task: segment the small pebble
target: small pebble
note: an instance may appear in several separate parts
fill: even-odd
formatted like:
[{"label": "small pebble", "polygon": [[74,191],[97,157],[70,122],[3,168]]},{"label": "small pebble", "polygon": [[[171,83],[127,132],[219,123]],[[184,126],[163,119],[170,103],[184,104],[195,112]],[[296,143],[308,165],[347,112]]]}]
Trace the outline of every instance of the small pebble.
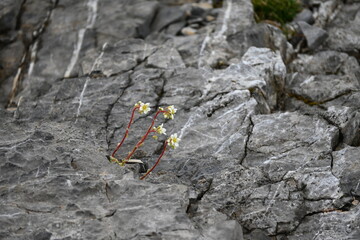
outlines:
[{"label": "small pebble", "polygon": [[215,20],[215,17],[210,15],[207,15],[205,19],[206,19],[206,21],[210,22]]},{"label": "small pebble", "polygon": [[213,8],[212,4],[208,3],[194,3],[193,6],[195,6],[205,9],[209,9]]},{"label": "small pebble", "polygon": [[200,24],[196,23],[197,24],[193,24],[189,25],[189,28],[197,29],[200,28]]},{"label": "small pebble", "polygon": [[182,29],[181,32],[183,35],[193,35],[197,33],[198,32],[194,29],[190,27],[186,27]]}]

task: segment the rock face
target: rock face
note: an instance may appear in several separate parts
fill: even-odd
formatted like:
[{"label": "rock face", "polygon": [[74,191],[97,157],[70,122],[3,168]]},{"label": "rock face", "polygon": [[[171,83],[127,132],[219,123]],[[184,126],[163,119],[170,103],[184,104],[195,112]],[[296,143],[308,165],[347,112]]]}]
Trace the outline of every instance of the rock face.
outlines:
[{"label": "rock face", "polygon": [[303,21],[299,21],[298,24],[301,30],[302,34],[304,34],[307,44],[308,47],[313,50],[317,49],[321,44],[328,36],[326,32],[322,29],[315,26],[312,26]]},{"label": "rock face", "polygon": [[[316,239],[360,239],[360,168],[358,159],[360,148],[360,83],[358,38],[359,3],[355,1],[306,1],[308,7],[293,21],[301,24],[308,46],[290,44],[280,29],[266,23],[255,23],[251,1],[206,1],[152,0],[116,1],[104,0],[58,1],[46,0],[36,1],[1,1],[0,20],[0,104],[0,239],[181,239],[185,240]],[[167,150],[156,169],[142,182],[139,177],[156,162],[166,138],[148,139],[133,157],[147,163],[143,166],[127,164],[123,167],[109,162],[106,156],[112,153],[124,134],[134,105],[138,100],[151,103],[152,110],[146,115],[136,115],[128,137],[116,157],[120,159],[133,147],[149,126],[156,108],[174,105],[177,109],[174,120],[164,120],[161,115],[155,125],[163,123],[168,135],[176,132],[181,139],[179,148]]]}]

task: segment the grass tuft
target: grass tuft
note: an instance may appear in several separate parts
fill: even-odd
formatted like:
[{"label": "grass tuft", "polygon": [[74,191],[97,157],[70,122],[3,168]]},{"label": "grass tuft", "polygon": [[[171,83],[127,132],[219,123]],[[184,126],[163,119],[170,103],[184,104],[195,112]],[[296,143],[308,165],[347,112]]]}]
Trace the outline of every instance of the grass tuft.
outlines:
[{"label": "grass tuft", "polygon": [[301,9],[301,4],[296,0],[252,0],[253,5],[255,13],[255,21],[260,22],[266,20],[274,21],[279,23],[283,25],[288,22],[292,21],[295,16]]}]

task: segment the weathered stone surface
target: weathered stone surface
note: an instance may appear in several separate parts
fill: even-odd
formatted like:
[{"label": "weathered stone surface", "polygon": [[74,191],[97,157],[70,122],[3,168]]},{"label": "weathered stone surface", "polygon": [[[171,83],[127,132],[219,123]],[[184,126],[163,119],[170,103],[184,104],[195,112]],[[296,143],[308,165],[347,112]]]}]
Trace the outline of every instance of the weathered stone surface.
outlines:
[{"label": "weathered stone surface", "polygon": [[157,1],[150,1],[144,0],[138,1],[125,1],[119,0],[115,1],[111,0],[100,0],[98,3],[98,13],[94,27],[95,28],[98,42],[98,46],[101,46],[107,42],[116,42],[123,39],[138,37],[139,33],[138,28],[145,22],[151,22],[154,15],[159,5]]},{"label": "weathered stone surface", "polygon": [[253,15],[254,14],[252,4],[250,0],[243,0],[235,1],[229,0],[231,1],[226,1],[218,19],[219,24],[217,26],[217,35],[215,35],[219,37],[222,35],[228,36],[238,32],[249,26],[254,24],[254,20]]},{"label": "weathered stone surface", "polygon": [[0,3],[0,32],[2,33],[10,31],[15,29],[17,22],[17,17],[20,11],[22,2],[21,0],[5,0]]},{"label": "weathered stone surface", "polygon": [[312,11],[308,10],[310,9],[304,8],[301,12],[296,15],[293,21],[294,22],[298,22],[302,21],[307,23],[309,24],[313,24],[315,21],[315,19],[314,19]]},{"label": "weathered stone surface", "polygon": [[0,98],[0,108],[8,104],[9,98],[12,94],[14,87],[14,81],[20,77],[21,71],[19,71],[21,65],[24,60],[25,54],[25,47],[23,43],[19,40],[11,43],[7,45],[7,46],[0,50],[0,93],[1,91]]},{"label": "weathered stone surface", "polygon": [[161,30],[172,23],[179,21],[180,21],[185,17],[185,13],[184,10],[178,7],[173,7],[163,6],[158,10],[157,14],[154,19],[151,26],[151,31],[159,31]]},{"label": "weathered stone surface", "polygon": [[133,69],[147,58],[156,51],[156,47],[152,45],[147,43],[140,39],[130,39],[111,44],[104,44],[100,53],[92,51],[89,52],[87,56],[85,56],[83,61],[81,65],[83,74],[89,74],[94,71],[98,71],[106,76],[110,76],[116,74],[123,73]]},{"label": "weathered stone surface", "polygon": [[333,17],[338,7],[341,8],[341,2],[336,0],[322,0],[318,1],[309,1],[311,2],[309,3],[315,7],[317,8],[313,8],[315,21],[315,25],[321,28],[326,26],[326,25]]},{"label": "weathered stone surface", "polygon": [[359,148],[351,147],[346,147],[339,151],[333,153],[334,162],[333,165],[333,172],[336,177],[340,180],[341,187],[343,191],[350,195],[355,196],[360,196],[360,191],[359,170],[360,166],[358,161],[352,161],[358,158],[359,154]]},{"label": "weathered stone surface", "polygon": [[[221,10],[217,19],[217,25],[213,28],[208,29],[200,45],[200,50],[197,59],[197,67],[202,67],[209,66],[212,68],[219,69],[224,68],[230,65],[229,60],[234,57],[239,51],[239,49],[232,49],[227,40],[228,37],[244,30],[253,25],[254,25],[253,12],[251,1],[247,0],[242,0],[240,1],[227,1],[224,8]],[[247,49],[241,49],[243,55]],[[235,22],[234,19],[238,19]]]},{"label": "weathered stone surface", "polygon": [[276,54],[268,49],[259,49],[251,46],[242,58],[243,63],[253,66],[260,74],[259,78],[260,77],[264,78],[267,86],[263,88],[259,86],[263,91],[266,100],[271,110],[275,109],[279,103],[280,94],[281,94],[284,88],[285,84],[286,68],[281,58],[280,54]]},{"label": "weathered stone surface", "polygon": [[352,57],[347,54],[335,51],[321,51],[313,55],[303,54],[299,54],[295,60],[290,64],[291,71],[305,73],[313,75],[319,75],[317,74],[328,75],[332,74],[341,75],[351,75],[356,78],[357,73],[359,70],[359,65],[356,60],[356,58]]},{"label": "weathered stone surface", "polygon": [[232,240],[241,240],[243,239],[243,235],[241,227],[237,221],[233,220],[229,220],[221,223],[212,227],[208,230],[207,235],[206,234],[207,239],[217,239],[222,238]]},{"label": "weathered stone surface", "polygon": [[[147,239],[151,236],[160,236],[164,239],[198,239],[197,231],[192,226],[191,222],[186,215],[185,210],[187,203],[187,187],[179,185],[154,185],[132,179],[122,180],[115,180],[103,179],[87,175],[78,175],[69,173],[61,177],[49,176],[42,177],[36,182],[30,182],[22,184],[15,193],[2,193],[9,199],[16,201],[16,205],[3,205],[1,210],[5,210],[1,220],[2,226],[11,231],[2,231],[2,237],[12,239],[29,238],[37,236],[40,231],[44,234],[46,228],[46,234],[54,238],[69,238],[94,239],[105,238],[110,239],[114,238],[121,239]],[[21,223],[31,223],[31,227],[16,233],[17,229],[12,227],[14,221]],[[25,189],[37,188],[43,185],[54,186],[52,192],[47,189],[34,193]],[[19,199],[27,195],[32,197],[33,201],[23,202]],[[37,199],[45,202],[41,207]],[[47,216],[54,215],[50,223]],[[72,201],[75,196],[80,199],[76,202]],[[52,199],[54,204],[46,204]],[[60,193],[62,198],[57,197]],[[37,232],[31,229],[38,229]],[[127,191],[131,188],[132,192]]]},{"label": "weathered stone surface", "polygon": [[34,40],[34,38],[38,37],[45,28],[46,22],[54,6],[54,2],[50,0],[30,0],[24,2],[23,9],[24,9],[21,15],[20,27],[23,32],[23,39],[27,44],[31,44]]},{"label": "weathered stone surface", "polygon": [[147,67],[151,67],[167,69],[178,68],[185,68],[185,65],[182,60],[180,54],[176,51],[178,50],[171,48],[173,49],[166,48],[162,48],[158,49],[154,54],[148,57],[146,64]]},{"label": "weathered stone surface", "polygon": [[360,12],[359,14],[360,5],[359,3],[356,3],[343,6],[341,11],[337,14],[335,18],[329,25],[326,29],[329,35],[327,42],[328,47],[333,50],[342,51],[358,54],[360,47],[360,39],[359,28],[355,27],[360,24]]},{"label": "weathered stone surface", "polygon": [[324,239],[337,239],[341,238],[356,239],[360,236],[359,221],[359,206],[357,206],[352,213],[347,211],[341,212],[334,211],[326,213],[321,213],[311,216],[306,217],[304,221],[294,233],[289,236],[289,239],[311,239],[315,238]]},{"label": "weathered stone surface", "polygon": [[308,47],[313,50],[319,47],[324,41],[328,36],[328,35],[325,30],[315,26],[312,26],[302,21],[297,22],[300,28],[302,33],[304,34],[307,44]]},{"label": "weathered stone surface", "polygon": [[[312,56],[308,55],[300,55],[298,59],[291,63],[291,70],[296,73],[292,75],[287,84],[293,93],[298,95],[310,102],[325,102],[333,99],[341,95],[350,92],[359,90],[359,65],[355,58],[343,53],[340,54],[334,51],[323,51],[325,52],[320,52]],[[322,86],[321,88],[317,88],[316,86]]]},{"label": "weathered stone surface", "polygon": [[[340,128],[343,140],[346,144],[359,146],[359,119],[358,104],[356,98],[359,87],[359,65],[356,59],[345,54],[333,51],[325,51],[312,55],[307,55],[303,54],[299,55],[297,59],[291,63],[290,68],[291,72],[296,72],[288,82],[289,86],[289,93],[307,104],[315,106],[313,109],[307,106],[299,106],[294,109],[302,109],[313,114],[320,114],[325,118]],[[319,90],[316,86],[324,86]],[[295,84],[299,79],[304,79],[299,82]],[[306,75],[299,75],[300,72]],[[316,92],[313,90],[317,88]],[[349,100],[343,100],[349,98]]]},{"label": "weathered stone surface", "polygon": [[17,70],[20,65],[25,53],[25,47],[23,43],[19,40],[8,45],[0,51],[0,67],[1,65],[0,74],[0,84],[4,81],[10,76],[15,74]]},{"label": "weathered stone surface", "polygon": [[262,231],[258,229],[256,229],[253,231],[244,238],[247,240],[255,239],[262,240],[270,240],[271,238],[266,234]]},{"label": "weathered stone surface", "polygon": [[[131,1],[87,0],[34,1],[28,0],[10,23],[17,26],[0,37],[2,51],[8,50],[6,57],[19,58],[21,52],[26,56],[19,66],[0,69],[9,74],[5,86],[12,86],[10,70],[19,70],[19,90],[11,108],[0,108],[0,239],[192,239],[196,240],[223,239],[359,239],[359,168],[357,163],[360,140],[360,103],[358,50],[343,52],[341,43],[325,44],[308,53],[306,49],[292,49],[282,32],[273,26],[254,23],[251,1],[178,1]],[[168,133],[155,140],[150,136],[133,156],[145,165],[126,164],[123,168],[106,160],[124,135],[134,104],[140,100],[151,105],[151,111],[145,116],[135,112],[134,122],[122,147],[115,156],[122,160],[149,128],[152,115],[158,107],[173,105],[178,109],[174,120],[165,120],[161,114],[155,125],[163,124]],[[357,31],[345,24],[357,21],[357,3],[330,0],[306,2],[316,21],[314,25],[328,30],[344,28],[353,34]],[[181,137],[180,147],[166,151],[156,169],[142,182],[138,178],[156,162],[167,137],[175,132]],[[196,35],[177,35],[184,26],[196,29]],[[23,48],[11,45],[23,42]]]},{"label": "weathered stone surface", "polygon": [[[282,113],[284,114],[266,115],[253,116],[252,121],[254,125],[247,147],[249,152],[254,152],[255,158],[249,154],[245,160],[245,164],[251,166],[255,166],[260,164],[267,159],[293,150],[298,151],[302,148],[306,148],[310,147],[315,150],[314,153],[331,152],[332,148],[337,144],[338,139],[338,129],[328,124],[323,120],[312,117],[305,116],[294,113]],[[306,153],[309,154],[309,150],[305,150]],[[302,129],[299,131],[295,128]]]},{"label": "weathered stone surface", "polygon": [[290,78],[288,83],[290,87],[292,94],[303,97],[305,101],[315,104],[324,103],[344,94],[346,94],[352,91],[357,91],[359,88],[359,82],[355,79],[348,75],[341,76],[335,75],[316,75],[316,76],[304,74],[296,73]]},{"label": "weathered stone surface", "polygon": [[[329,125],[324,121],[314,118],[302,116],[295,113],[285,113],[285,114],[263,115],[256,115],[251,118],[254,126],[246,146],[246,155],[242,165],[249,168],[231,167],[225,169],[213,181],[210,189],[202,200],[209,204],[213,204],[215,208],[238,219],[248,231],[256,228],[265,229],[269,234],[293,231],[305,216],[319,208],[329,208],[334,205],[333,201],[341,197],[342,193],[339,186],[339,181],[331,172],[331,149],[337,140],[337,129]],[[314,128],[319,133],[325,131],[317,136],[313,134]],[[293,126],[303,129],[297,132]],[[258,146],[254,138],[262,144]],[[312,122],[316,127],[310,125],[307,121]],[[289,136],[294,130],[293,139]],[[312,204],[315,200],[319,204]],[[302,128],[300,122],[304,124]]]},{"label": "weathered stone surface", "polygon": [[227,39],[229,43],[232,48],[240,57],[252,46],[260,48],[269,48],[275,51],[280,51],[282,58],[285,63],[289,62],[293,57],[293,49],[291,45],[287,41],[281,30],[269,24],[260,23],[253,26],[248,27],[242,31],[237,32],[236,34],[230,35]]}]

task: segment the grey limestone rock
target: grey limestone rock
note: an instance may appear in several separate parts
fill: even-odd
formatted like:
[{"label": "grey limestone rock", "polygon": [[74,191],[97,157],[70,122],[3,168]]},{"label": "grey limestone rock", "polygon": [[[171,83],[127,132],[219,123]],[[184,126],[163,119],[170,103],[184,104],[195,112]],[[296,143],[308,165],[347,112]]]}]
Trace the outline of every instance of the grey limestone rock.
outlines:
[{"label": "grey limestone rock", "polygon": [[359,148],[351,147],[348,146],[343,149],[339,151],[333,153],[334,160],[333,169],[332,171],[337,178],[339,178],[341,186],[344,192],[350,195],[355,196],[360,196],[359,168],[359,162],[354,159],[358,159]]},{"label": "grey limestone rock", "polygon": [[0,31],[1,33],[6,32],[13,30],[15,30],[17,18],[21,8],[22,2],[21,0],[5,0],[0,3]]},{"label": "grey limestone rock", "polygon": [[322,115],[327,119],[333,123],[338,126],[341,131],[344,144],[345,143],[354,146],[359,146],[360,142],[360,134],[358,130],[360,127],[360,113],[358,109],[354,105],[349,107],[345,106],[340,106],[332,105],[332,101],[328,104],[325,104],[327,111]]},{"label": "grey limestone rock", "polygon": [[[294,94],[297,98],[306,103],[316,107],[312,109],[308,107],[301,107],[306,111],[321,115],[340,128],[342,135],[343,141],[347,144],[355,146],[359,144],[359,133],[357,130],[359,126],[358,105],[356,98],[359,87],[359,65],[355,58],[344,53],[340,53],[335,51],[325,51],[310,55],[301,54],[290,64],[290,71],[295,72],[287,82],[290,86],[287,87],[290,95]],[[316,85],[323,87],[314,91]],[[340,101],[347,98],[353,99],[349,101]],[[300,71],[304,75],[299,74]],[[345,106],[342,102],[346,102]],[[299,82],[297,81],[303,79]]]},{"label": "grey limestone rock", "polygon": [[185,64],[184,64],[180,55],[175,48],[168,48],[162,47],[164,48],[159,48],[155,53],[148,57],[146,64],[147,67],[151,67],[167,69],[178,68],[185,68]]},{"label": "grey limestone rock", "polygon": [[[255,228],[266,229],[266,233],[287,232],[296,229],[303,217],[319,208],[331,208],[336,200],[342,196],[339,180],[331,173],[331,148],[337,142],[338,130],[322,120],[309,117],[305,120],[302,116],[295,113],[285,113],[286,114],[263,115],[256,115],[251,118],[254,125],[246,146],[247,151],[242,165],[248,167],[229,167],[222,170],[218,178],[213,180],[210,190],[203,198],[201,202],[211,203],[216,208],[238,219],[247,230],[251,230]],[[324,132],[317,136],[312,133],[314,128],[310,123],[315,124],[317,129]],[[291,131],[295,131],[293,125],[303,129],[293,133],[294,139],[290,139]],[[303,127],[295,122],[300,122],[304,123]],[[256,138],[261,145],[256,146]],[[269,183],[270,178],[273,183]]]},{"label": "grey limestone rock", "polygon": [[333,17],[336,12],[337,12],[337,8],[341,8],[342,6],[340,1],[336,0],[314,0],[316,1],[311,1],[311,5],[312,5],[316,8],[313,8],[315,21],[315,25],[321,28],[326,26],[326,25]]},{"label": "grey limestone rock", "polygon": [[264,93],[267,102],[271,110],[276,109],[279,104],[280,106],[280,95],[283,90],[285,86],[286,68],[283,62],[279,53],[277,54],[268,49],[251,47],[249,49],[242,58],[242,61],[246,64],[253,66],[257,70],[259,71],[260,75],[259,77],[264,78],[266,83],[266,87],[262,89]]},{"label": "grey limestone rock", "polygon": [[360,236],[359,221],[359,206],[357,206],[353,212],[346,212],[348,211],[340,212],[334,211],[321,213],[311,216],[306,217],[304,220],[304,224],[300,225],[298,229],[287,238],[292,239],[309,239],[313,238],[328,239],[337,239],[341,238],[350,239],[356,239]]},{"label": "grey limestone rock", "polygon": [[313,50],[317,49],[324,41],[328,36],[328,35],[325,30],[315,26],[312,26],[302,21],[297,22],[297,23],[305,37],[307,44],[308,47]]},{"label": "grey limestone rock", "polygon": [[359,88],[359,82],[355,79],[348,75],[338,76],[340,75],[311,75],[298,73],[294,73],[291,77],[288,82],[290,86],[289,89],[291,89],[291,93],[302,97],[306,101],[311,104],[315,104],[324,103],[336,98],[344,94],[350,93],[352,91],[357,91]]},{"label": "grey limestone rock", "polygon": [[[221,239],[227,240],[256,239],[359,239],[359,177],[358,156],[360,140],[360,101],[358,56],[355,51],[343,51],[345,44],[326,41],[320,49],[305,53],[295,52],[279,29],[265,24],[254,24],[251,0],[225,1],[220,9],[206,1],[84,0],[28,1],[5,2],[12,12],[7,34],[0,36],[2,61],[1,75],[6,77],[0,81],[2,90],[18,84],[16,97],[11,108],[0,107],[0,238],[12,240],[35,239],[169,239],[198,240]],[[145,164],[127,164],[122,167],[108,161],[107,156],[113,152],[124,134],[134,105],[139,101],[150,103],[151,109],[147,115],[136,113],[128,137],[115,157],[122,160],[148,129],[157,108],[174,105],[177,110],[174,121],[160,115],[154,125],[164,124],[168,134],[155,139],[149,137],[133,156]],[[314,25],[331,32],[358,20],[357,3],[342,3],[330,0],[309,3],[316,21]],[[176,132],[181,139],[179,148],[167,150],[156,169],[143,181],[138,179],[157,161],[167,137]],[[182,26],[190,26],[197,30],[195,35],[175,35]],[[18,83],[11,82],[15,72],[19,72]],[[353,35],[357,31],[350,27],[344,29]]]},{"label": "grey limestone rock", "polygon": [[312,55],[306,54],[298,54],[296,59],[290,63],[290,68],[292,72],[297,72],[306,73],[314,75],[328,75],[332,74],[341,75],[353,75],[356,79],[356,76],[359,66],[355,58],[345,53],[329,50],[331,51],[321,51]]},{"label": "grey limestone rock", "polygon": [[138,28],[145,22],[151,21],[160,4],[156,1],[149,1],[143,0],[139,1],[107,0],[101,0],[99,1],[94,1],[98,4],[96,20],[94,26],[96,30],[96,34],[99,47],[103,46],[106,42],[111,43],[124,39],[138,37],[139,33]]},{"label": "grey limestone rock", "polygon": [[282,58],[285,63],[289,62],[293,57],[293,49],[291,45],[287,41],[281,30],[269,24],[261,23],[254,25],[250,26],[245,29],[234,34],[229,36],[227,39],[234,52],[241,56],[252,46],[260,48],[269,48],[275,51],[280,51]]},{"label": "grey limestone rock", "polygon": [[106,76],[109,76],[117,74],[126,72],[133,69],[141,63],[145,61],[151,54],[155,53],[157,48],[152,45],[147,43],[140,39],[127,39],[129,40],[120,41],[114,44],[104,44],[100,52],[90,51],[88,53],[84,58],[81,64],[83,74],[89,74],[94,71],[98,71]]},{"label": "grey limestone rock", "polygon": [[174,6],[175,7],[167,6],[162,6],[157,12],[156,16],[154,18],[150,27],[151,31],[155,31],[159,32],[160,31],[170,24],[175,22],[180,21],[185,18],[185,12],[182,8]]},{"label": "grey limestone rock", "polygon": [[313,24],[315,21],[315,19],[314,19],[312,11],[307,8],[304,8],[301,12],[296,15],[293,21],[294,22],[298,22],[302,21],[305,22],[309,24]]},{"label": "grey limestone rock", "polygon": [[[243,161],[243,165],[248,166],[260,166],[266,171],[269,178],[277,181],[290,171],[299,171],[306,167],[323,167],[330,166],[331,160],[329,154],[332,148],[337,144],[338,138],[338,129],[329,125],[323,120],[311,117],[301,116],[295,113],[286,113],[270,116],[255,116],[251,119],[254,125],[251,135],[247,144],[247,154]],[[319,135],[314,134],[313,130],[316,124],[316,129],[322,129],[322,134],[318,130]],[[293,126],[303,129],[298,133]],[[315,124],[312,126],[310,123]],[[312,146],[318,146],[315,148]]]},{"label": "grey limestone rock", "polygon": [[24,10],[21,15],[21,25],[20,27],[23,32],[23,41],[28,44],[32,44],[35,40],[41,33],[44,30],[47,20],[50,16],[51,11],[54,6],[54,2],[50,0],[30,0],[25,2],[23,8]]},{"label": "grey limestone rock", "polygon": [[209,239],[223,239],[221,238],[232,240],[243,240],[243,236],[242,229],[238,222],[234,220],[227,220],[229,221],[222,222],[212,227],[208,230],[207,237]]},{"label": "grey limestone rock", "polygon": [[360,46],[359,32],[359,28],[355,27],[360,24],[360,13],[359,15],[360,3],[354,3],[356,4],[345,5],[342,9],[336,16],[332,22],[331,22],[327,28],[327,31],[329,35],[327,42],[328,47],[333,50],[341,51],[358,54]]},{"label": "grey limestone rock", "polygon": [[0,63],[1,67],[0,72],[0,83],[6,80],[9,76],[13,75],[14,76],[16,72],[16,71],[20,65],[25,53],[25,47],[23,43],[19,40],[8,45],[0,51]]},{"label": "grey limestone rock", "polygon": [[271,238],[266,234],[262,231],[258,229],[255,229],[255,230],[251,232],[251,233],[246,236],[248,237],[244,239],[252,240],[250,239],[266,240],[270,240]]},{"label": "grey limestone rock", "polygon": [[254,24],[254,20],[253,16],[254,12],[253,10],[251,1],[247,0],[241,0],[237,1],[229,0],[231,1],[226,1],[218,19],[219,24],[217,26],[217,36],[225,35],[228,36],[238,32],[249,26]]},{"label": "grey limestone rock", "polygon": [[[327,124],[326,121],[307,116],[300,115],[296,113],[282,113],[284,114],[264,115],[254,116],[252,119],[254,126],[247,148],[257,153],[263,153],[267,157],[295,149],[299,149],[301,146],[305,147],[309,145],[311,146],[315,144],[317,147],[317,152],[330,151],[337,143],[338,132],[337,128]],[[309,126],[310,122],[314,122],[311,124],[316,124],[316,128],[321,131],[314,132],[314,128]],[[298,132],[294,127],[303,129]],[[271,128],[264,127],[270,123]],[[274,131],[274,129],[279,129],[282,131]],[[254,163],[249,162],[249,164],[256,164],[256,162]]]}]

